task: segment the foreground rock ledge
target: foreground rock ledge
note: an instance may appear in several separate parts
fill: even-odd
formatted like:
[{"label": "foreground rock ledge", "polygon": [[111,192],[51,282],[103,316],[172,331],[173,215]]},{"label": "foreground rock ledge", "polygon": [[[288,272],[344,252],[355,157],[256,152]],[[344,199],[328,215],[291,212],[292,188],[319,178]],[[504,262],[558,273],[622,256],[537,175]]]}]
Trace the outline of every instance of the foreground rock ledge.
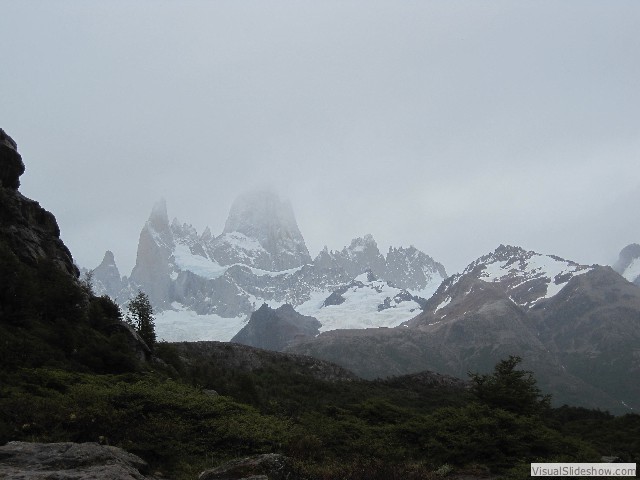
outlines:
[{"label": "foreground rock ledge", "polygon": [[148,465],[144,460],[117,447],[106,446],[95,443],[34,443],[13,441],[8,443],[0,448],[0,479],[43,480],[47,479],[66,480],[86,479],[93,480],[143,480],[152,478],[142,474],[148,470]]}]

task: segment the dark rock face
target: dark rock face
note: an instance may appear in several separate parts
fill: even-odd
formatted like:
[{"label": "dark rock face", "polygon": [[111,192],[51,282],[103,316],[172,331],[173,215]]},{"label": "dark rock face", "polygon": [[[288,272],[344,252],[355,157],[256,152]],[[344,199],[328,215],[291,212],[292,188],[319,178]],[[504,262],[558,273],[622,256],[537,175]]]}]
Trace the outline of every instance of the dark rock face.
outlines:
[{"label": "dark rock face", "polygon": [[199,480],[285,480],[291,479],[293,474],[291,465],[289,459],[283,455],[275,454],[261,454],[234,460],[216,468],[204,471],[198,477]]},{"label": "dark rock face", "polygon": [[0,448],[0,478],[6,478],[30,480],[43,480],[47,479],[70,480],[90,479],[99,480],[143,480],[147,478],[143,474],[148,468],[147,464],[140,458],[117,447],[100,445],[96,443],[49,443],[10,442]]},{"label": "dark rock face", "polygon": [[0,186],[6,188],[17,190],[20,184],[19,177],[25,172],[25,167],[21,157],[17,150],[17,143],[0,128]]},{"label": "dark rock face", "polygon": [[52,260],[57,267],[75,277],[79,277],[79,270],[74,264],[71,254],[60,238],[60,231],[55,218],[52,214],[44,209],[36,202],[25,197],[17,191],[19,184],[19,177],[24,171],[24,165],[20,156],[17,152],[13,140],[0,130],[0,237],[21,261],[33,265],[44,259]]},{"label": "dark rock face", "polygon": [[296,341],[306,338],[312,338],[319,334],[320,322],[313,317],[301,315],[295,311],[291,305],[286,304],[274,310],[270,308],[267,304],[263,304],[261,308],[252,314],[249,323],[242,328],[231,340],[231,342],[277,351],[281,351]]}]

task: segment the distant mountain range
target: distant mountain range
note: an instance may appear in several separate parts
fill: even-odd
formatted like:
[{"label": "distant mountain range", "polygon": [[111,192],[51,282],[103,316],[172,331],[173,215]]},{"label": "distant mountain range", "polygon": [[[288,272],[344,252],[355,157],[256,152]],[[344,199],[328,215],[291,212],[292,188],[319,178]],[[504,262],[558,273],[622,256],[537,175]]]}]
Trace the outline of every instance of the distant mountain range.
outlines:
[{"label": "distant mountain range", "polygon": [[414,247],[389,249],[385,258],[371,235],[356,239],[339,251],[324,249],[312,260],[296,221],[291,205],[271,191],[260,190],[244,194],[233,203],[222,233],[215,237],[208,228],[200,235],[191,225],[174,220],[169,222],[166,203],[162,200],[155,205],[139,236],[136,264],[128,278],[121,276],[112,253],[107,252],[102,263],[92,271],[95,293],[108,295],[123,304],[140,289],[147,293],[157,314],[158,337],[170,340],[229,340],[246,324],[248,317],[264,303],[276,308],[287,303],[305,315],[317,317],[321,324],[320,331],[338,328],[360,328],[398,325],[414,317],[447,275],[442,265]]}]

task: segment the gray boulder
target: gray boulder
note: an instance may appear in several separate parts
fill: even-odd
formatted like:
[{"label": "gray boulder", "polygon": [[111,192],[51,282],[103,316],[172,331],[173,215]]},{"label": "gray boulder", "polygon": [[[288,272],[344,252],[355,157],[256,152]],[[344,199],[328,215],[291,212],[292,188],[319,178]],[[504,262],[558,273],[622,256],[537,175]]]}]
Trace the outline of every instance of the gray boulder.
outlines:
[{"label": "gray boulder", "polygon": [[0,447],[0,478],[7,479],[42,480],[48,479],[65,480],[87,479],[102,480],[141,480],[154,477],[146,477],[142,472],[147,472],[148,466],[144,460],[117,447],[107,446],[96,443],[34,443],[14,441]]}]

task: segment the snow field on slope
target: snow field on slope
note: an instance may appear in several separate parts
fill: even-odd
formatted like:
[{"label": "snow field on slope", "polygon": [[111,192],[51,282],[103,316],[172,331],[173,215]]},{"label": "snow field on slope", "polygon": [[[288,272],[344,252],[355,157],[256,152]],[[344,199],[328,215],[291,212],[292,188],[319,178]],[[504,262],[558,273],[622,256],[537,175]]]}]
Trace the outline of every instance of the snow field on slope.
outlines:
[{"label": "snow field on slope", "polygon": [[174,303],[175,310],[167,310],[155,315],[155,327],[157,339],[170,342],[187,341],[229,341],[245,326],[249,319],[245,316],[230,318],[225,318],[215,314],[199,315],[192,311],[186,309],[181,305]]},{"label": "snow field on slope", "polygon": [[[322,307],[324,300],[330,295],[331,291],[312,292],[311,299],[295,308],[300,314],[312,316],[319,320],[322,325],[320,332],[341,329],[358,329],[382,327],[395,327],[421,313],[420,307],[416,302],[410,301],[402,302],[393,308],[377,311],[378,305],[382,304],[387,297],[393,298],[400,290],[389,286],[382,282],[371,282],[362,287],[352,287],[342,295],[346,299],[343,304]],[[381,289],[380,294],[375,290],[374,285]]]}]

